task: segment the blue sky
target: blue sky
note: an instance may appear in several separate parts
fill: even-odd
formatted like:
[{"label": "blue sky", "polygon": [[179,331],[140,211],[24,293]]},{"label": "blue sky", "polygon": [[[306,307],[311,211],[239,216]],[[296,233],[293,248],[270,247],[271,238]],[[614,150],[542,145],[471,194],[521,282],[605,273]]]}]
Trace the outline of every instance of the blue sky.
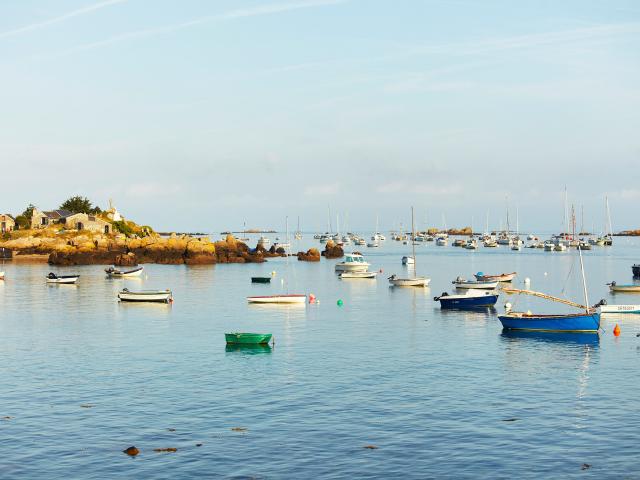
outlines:
[{"label": "blue sky", "polygon": [[0,106],[1,210],[18,213],[31,201],[43,209],[55,207],[70,194],[82,194],[104,206],[111,197],[127,217],[165,229],[218,231],[243,225],[282,228],[285,216],[302,218],[303,227],[312,231],[325,227],[328,205],[356,230],[373,229],[377,213],[384,229],[409,220],[409,205],[415,205],[418,222],[441,225],[443,213],[449,226],[484,226],[486,213],[493,229],[504,216],[506,194],[514,217],[518,205],[522,230],[558,230],[562,227],[564,187],[579,210],[584,205],[586,226],[602,230],[605,194],[610,198],[614,229],[639,227],[640,103],[640,5],[633,1],[587,1],[283,0],[247,1],[162,0],[44,1],[0,2]]}]

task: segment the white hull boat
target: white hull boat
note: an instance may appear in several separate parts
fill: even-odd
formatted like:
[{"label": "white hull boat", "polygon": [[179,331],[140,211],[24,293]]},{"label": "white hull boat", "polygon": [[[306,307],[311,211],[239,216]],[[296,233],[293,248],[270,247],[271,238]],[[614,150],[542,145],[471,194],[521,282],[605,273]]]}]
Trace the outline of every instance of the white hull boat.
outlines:
[{"label": "white hull boat", "polygon": [[374,242],[376,241],[367,243],[367,247],[370,248],[375,248],[379,247],[379,246],[378,242]]},{"label": "white hull boat", "polygon": [[302,294],[286,294],[284,295],[256,296],[247,297],[248,303],[259,304],[300,304],[306,302],[306,295]]},{"label": "white hull boat", "polygon": [[436,245],[439,246],[447,246],[448,241],[446,237],[440,237],[436,239]]},{"label": "white hull boat", "polygon": [[366,272],[370,264],[366,262],[361,254],[355,252],[351,254],[347,254],[344,261],[336,264],[335,269],[336,272]]},{"label": "white hull boat", "polygon": [[402,264],[405,265],[414,265],[415,263],[415,258],[411,256],[403,256],[402,259]]},{"label": "white hull boat", "polygon": [[57,284],[75,284],[79,278],[80,275],[73,275],[59,276],[53,273],[49,273],[46,278],[46,283]]},{"label": "white hull boat", "polygon": [[496,275],[486,275],[482,272],[479,272],[474,275],[477,281],[488,282],[510,282],[514,279],[518,272],[504,273]]},{"label": "white hull boat", "polygon": [[111,267],[105,270],[105,272],[109,278],[122,278],[137,277],[141,275],[144,269],[142,266],[127,271],[121,270],[115,267]]},{"label": "white hull boat", "polygon": [[127,289],[123,289],[118,295],[118,299],[122,302],[142,302],[165,303],[170,303],[173,301],[172,292],[169,290],[158,290],[130,291]]},{"label": "white hull boat", "polygon": [[357,272],[349,271],[348,272],[344,272],[339,275],[340,279],[375,279],[377,275],[377,272],[370,272],[366,271],[362,272]]},{"label": "white hull boat", "polygon": [[454,287],[461,289],[478,289],[489,290],[496,289],[498,285],[498,281],[473,281],[467,280],[459,277],[451,283],[456,286]]},{"label": "white hull boat", "polygon": [[400,278],[393,274],[388,280],[392,286],[397,287],[426,287],[430,284],[430,279],[425,277],[404,278]]},{"label": "white hull boat", "polygon": [[635,284],[619,285],[614,281],[608,284],[611,292],[628,293],[640,293],[640,284]]},{"label": "white hull boat", "polygon": [[601,305],[600,309],[601,313],[606,314],[640,314],[640,305]]}]

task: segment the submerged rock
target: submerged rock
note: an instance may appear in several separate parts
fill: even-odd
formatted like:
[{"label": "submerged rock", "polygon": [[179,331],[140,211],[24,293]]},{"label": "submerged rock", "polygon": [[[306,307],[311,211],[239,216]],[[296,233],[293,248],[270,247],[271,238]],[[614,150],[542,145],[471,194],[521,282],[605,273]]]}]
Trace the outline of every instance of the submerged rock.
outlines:
[{"label": "submerged rock", "polygon": [[140,453],[138,449],[134,446],[131,446],[126,449],[122,452],[130,456],[136,456]]},{"label": "submerged rock", "polygon": [[323,256],[328,259],[333,259],[340,258],[344,256],[344,252],[342,247],[333,243],[335,242],[330,241],[326,243],[325,249],[322,253],[322,257]]}]

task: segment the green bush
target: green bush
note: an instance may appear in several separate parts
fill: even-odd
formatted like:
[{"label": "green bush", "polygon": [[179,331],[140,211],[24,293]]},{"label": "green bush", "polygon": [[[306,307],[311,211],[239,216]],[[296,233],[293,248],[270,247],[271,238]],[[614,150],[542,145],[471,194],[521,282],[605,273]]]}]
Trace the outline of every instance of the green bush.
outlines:
[{"label": "green bush", "polygon": [[130,237],[135,234],[135,232],[132,227],[128,225],[125,221],[121,220],[123,221],[114,221],[113,224],[114,229],[128,237]]}]

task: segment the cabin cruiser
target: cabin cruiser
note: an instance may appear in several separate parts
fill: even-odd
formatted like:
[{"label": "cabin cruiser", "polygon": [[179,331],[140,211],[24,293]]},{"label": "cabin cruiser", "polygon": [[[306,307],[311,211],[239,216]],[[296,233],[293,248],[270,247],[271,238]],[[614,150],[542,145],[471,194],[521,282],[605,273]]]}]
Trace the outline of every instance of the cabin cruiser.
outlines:
[{"label": "cabin cruiser", "polygon": [[354,252],[350,254],[346,254],[345,260],[335,265],[335,272],[362,272],[367,271],[370,264],[364,260],[363,255],[358,252]]}]

